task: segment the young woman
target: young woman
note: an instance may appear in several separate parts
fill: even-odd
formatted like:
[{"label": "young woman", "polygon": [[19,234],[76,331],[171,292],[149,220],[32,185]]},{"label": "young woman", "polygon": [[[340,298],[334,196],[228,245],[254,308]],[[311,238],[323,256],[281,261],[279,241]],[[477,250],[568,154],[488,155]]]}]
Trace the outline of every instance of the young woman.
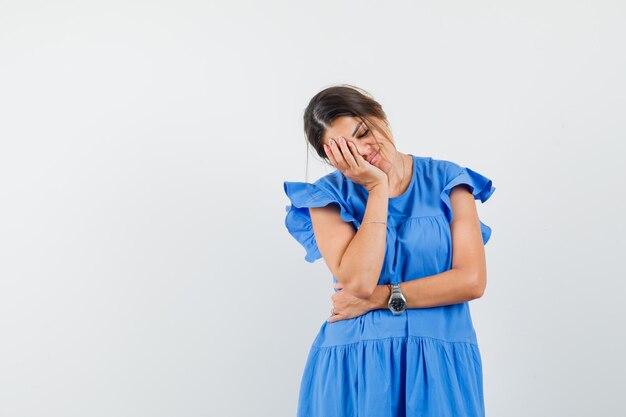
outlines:
[{"label": "young woman", "polygon": [[322,324],[310,350],[301,381],[297,417],[317,417],[484,416],[482,360],[471,318],[468,302],[483,295],[486,284],[485,246],[492,230],[478,219],[475,199],[486,201],[495,190],[490,179],[470,169],[449,161],[403,153],[397,149],[383,109],[370,95],[354,86],[343,85],[328,88],[315,95],[305,109],[304,124],[307,140],[319,156],[337,169],[313,183],[284,181],[284,189],[291,202],[287,207],[285,224],[289,232],[306,250],[305,261],[312,262],[322,257],[333,276],[334,290],[331,317]]}]

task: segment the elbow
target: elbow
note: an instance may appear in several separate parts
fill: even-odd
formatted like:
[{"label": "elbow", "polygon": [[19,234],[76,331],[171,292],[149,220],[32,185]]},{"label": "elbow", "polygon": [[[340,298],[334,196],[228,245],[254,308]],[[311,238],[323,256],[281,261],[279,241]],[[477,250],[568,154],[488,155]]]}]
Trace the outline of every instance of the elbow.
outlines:
[{"label": "elbow", "polygon": [[357,283],[352,284],[354,285],[349,285],[345,287],[347,291],[356,297],[362,299],[369,299],[373,295],[375,288]]},{"label": "elbow", "polygon": [[476,286],[473,291],[472,295],[472,299],[476,299],[480,298],[484,295],[485,287],[484,285],[480,286]]},{"label": "elbow", "polygon": [[476,299],[481,298],[484,294],[486,287],[486,275],[481,273],[472,273],[469,279],[469,294],[471,299]]},{"label": "elbow", "polygon": [[344,270],[340,272],[342,277],[341,281],[345,290],[354,296],[361,299],[369,299],[373,294],[377,286],[377,282],[373,286],[364,279],[359,279],[360,275],[353,272],[347,272]]}]

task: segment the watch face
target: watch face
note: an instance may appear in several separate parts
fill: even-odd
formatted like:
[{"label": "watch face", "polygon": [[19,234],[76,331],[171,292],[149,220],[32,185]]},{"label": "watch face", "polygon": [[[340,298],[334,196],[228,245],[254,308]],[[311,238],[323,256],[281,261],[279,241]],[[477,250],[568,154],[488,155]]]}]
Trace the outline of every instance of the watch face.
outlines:
[{"label": "watch face", "polygon": [[405,308],[406,303],[405,302],[402,298],[398,297],[396,298],[392,298],[390,301],[390,305],[392,309],[396,311],[400,311]]}]

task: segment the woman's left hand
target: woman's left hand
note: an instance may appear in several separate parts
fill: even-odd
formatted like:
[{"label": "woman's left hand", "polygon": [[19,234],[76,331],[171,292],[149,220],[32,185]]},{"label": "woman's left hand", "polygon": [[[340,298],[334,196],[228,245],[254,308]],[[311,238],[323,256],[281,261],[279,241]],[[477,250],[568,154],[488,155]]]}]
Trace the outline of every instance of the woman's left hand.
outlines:
[{"label": "woman's left hand", "polygon": [[333,285],[334,288],[339,288],[340,290],[335,292],[331,297],[333,301],[333,307],[331,311],[332,316],[326,321],[330,322],[334,322],[359,316],[364,314],[372,310],[372,303],[368,300],[359,298],[343,290],[343,285],[338,282]]}]

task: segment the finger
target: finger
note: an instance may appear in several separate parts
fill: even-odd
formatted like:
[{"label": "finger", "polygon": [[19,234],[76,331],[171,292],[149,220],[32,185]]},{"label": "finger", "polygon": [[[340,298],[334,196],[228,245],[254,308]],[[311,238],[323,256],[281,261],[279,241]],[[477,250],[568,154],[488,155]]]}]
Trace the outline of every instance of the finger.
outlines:
[{"label": "finger", "polygon": [[330,160],[333,165],[338,168],[336,160],[333,154],[332,149],[329,144],[324,144],[324,147],[326,154]]},{"label": "finger", "polygon": [[343,319],[342,316],[338,315],[334,315],[327,319],[328,322],[335,322]]},{"label": "finger", "polygon": [[339,147],[342,152],[344,158],[346,162],[351,169],[355,169],[358,168],[357,162],[356,161],[348,145],[348,141],[344,139],[346,138],[341,137],[339,139]]},{"label": "finger", "polygon": [[342,172],[346,170],[348,166],[341,151],[337,142],[331,138],[330,141],[331,152],[335,159],[335,164]]},{"label": "finger", "polygon": [[368,162],[363,157],[359,152],[358,153],[357,147],[353,141],[349,141],[348,143],[351,150],[355,159],[356,163],[360,166],[361,166]]}]

